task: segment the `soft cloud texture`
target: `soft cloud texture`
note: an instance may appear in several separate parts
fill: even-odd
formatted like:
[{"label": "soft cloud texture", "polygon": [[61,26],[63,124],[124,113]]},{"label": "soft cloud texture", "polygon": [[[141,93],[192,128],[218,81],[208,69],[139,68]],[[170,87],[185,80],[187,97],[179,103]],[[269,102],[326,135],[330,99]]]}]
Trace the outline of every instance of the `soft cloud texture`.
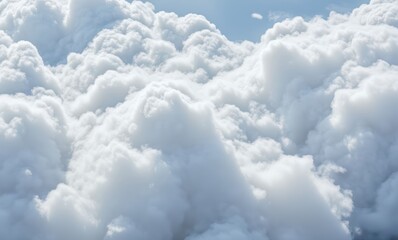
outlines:
[{"label": "soft cloud texture", "polygon": [[263,16],[261,14],[257,13],[253,13],[252,12],[251,17],[258,20],[262,20],[263,18]]},{"label": "soft cloud texture", "polygon": [[331,12],[327,19],[315,18],[309,21],[296,17],[277,23],[264,34],[260,43],[231,42],[211,23],[202,16],[191,14],[179,18],[175,13],[155,12],[152,4],[117,0],[64,1],[46,0],[4,0],[0,5],[0,239],[89,240],[110,239],[233,240],[389,239],[398,237],[396,215],[398,207],[398,116],[395,104],[398,100],[398,3],[393,0],[374,0],[346,15]]}]

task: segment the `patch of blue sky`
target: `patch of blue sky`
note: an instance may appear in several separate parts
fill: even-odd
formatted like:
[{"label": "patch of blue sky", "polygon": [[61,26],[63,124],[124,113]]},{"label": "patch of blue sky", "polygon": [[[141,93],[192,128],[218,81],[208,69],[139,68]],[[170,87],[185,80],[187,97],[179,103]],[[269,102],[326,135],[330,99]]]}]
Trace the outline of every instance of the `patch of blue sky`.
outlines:
[{"label": "patch of blue sky", "polygon": [[218,27],[224,35],[226,35],[230,40],[239,41],[246,40],[259,41],[262,34],[275,23],[289,17],[301,16],[307,19],[311,18],[317,15],[327,17],[331,11],[345,13],[362,4],[368,2],[368,0],[244,0],[172,0],[146,0],[153,3],[157,11],[162,11],[174,12],[181,16],[190,13],[195,13],[203,15]]}]

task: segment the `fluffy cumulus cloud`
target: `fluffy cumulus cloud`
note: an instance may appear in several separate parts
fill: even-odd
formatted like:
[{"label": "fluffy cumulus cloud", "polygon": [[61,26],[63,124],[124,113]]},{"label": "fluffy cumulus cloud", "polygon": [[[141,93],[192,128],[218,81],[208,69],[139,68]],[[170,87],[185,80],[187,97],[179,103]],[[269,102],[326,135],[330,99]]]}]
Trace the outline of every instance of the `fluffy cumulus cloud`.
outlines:
[{"label": "fluffy cumulus cloud", "polygon": [[277,23],[263,35],[259,43],[229,41],[216,27],[202,16],[191,14],[180,17],[173,13],[157,12],[151,4],[138,1],[110,0],[2,0],[0,4],[0,239],[83,240],[123,240],[128,239],[151,240],[249,240],[394,239],[398,237],[398,111],[398,2],[394,0],[373,0],[347,14],[332,13],[325,19],[318,17],[307,21],[298,16]]}]

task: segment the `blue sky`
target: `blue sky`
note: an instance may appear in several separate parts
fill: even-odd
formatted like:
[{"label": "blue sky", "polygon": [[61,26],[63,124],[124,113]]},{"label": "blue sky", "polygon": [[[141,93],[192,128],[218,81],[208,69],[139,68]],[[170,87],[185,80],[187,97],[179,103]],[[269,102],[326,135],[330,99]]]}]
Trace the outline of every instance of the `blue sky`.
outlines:
[{"label": "blue sky", "polygon": [[[184,15],[188,13],[196,13],[204,15],[212,22],[231,40],[247,40],[258,41],[267,28],[271,27],[275,21],[269,18],[270,14],[277,21],[289,16],[301,16],[308,18],[317,15],[327,16],[331,10],[342,12],[348,12],[363,3],[367,3],[369,0],[245,0],[206,0],[194,1],[172,0],[148,0],[155,5],[157,11],[163,10],[175,12],[179,15]],[[251,13],[260,13],[263,17],[262,21],[251,17]]]}]

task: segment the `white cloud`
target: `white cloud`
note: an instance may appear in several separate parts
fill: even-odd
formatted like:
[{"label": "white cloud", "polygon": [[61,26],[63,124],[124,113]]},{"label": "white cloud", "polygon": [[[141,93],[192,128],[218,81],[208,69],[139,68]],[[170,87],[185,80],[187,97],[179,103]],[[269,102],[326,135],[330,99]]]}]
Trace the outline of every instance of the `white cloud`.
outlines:
[{"label": "white cloud", "polygon": [[282,21],[283,20],[287,18],[292,17],[289,13],[281,11],[272,11],[268,12],[268,20],[272,22]]},{"label": "white cloud", "polygon": [[252,13],[251,16],[253,19],[262,20],[263,18],[263,16],[261,14],[257,13]]},{"label": "white cloud", "polygon": [[298,239],[384,239],[398,237],[396,227],[398,155],[398,116],[396,112],[398,63],[397,1],[379,0],[363,6],[346,15],[331,13],[328,19],[316,18],[309,21],[296,17],[277,23],[263,35],[260,44],[230,42],[217,28],[203,17],[195,14],[179,17],[173,13],[155,12],[152,5],[136,1],[130,3],[121,0],[59,1],[19,1],[7,0],[0,2],[0,156],[0,239],[85,239],[90,240],[109,239],[264,239],[275,240]]}]

